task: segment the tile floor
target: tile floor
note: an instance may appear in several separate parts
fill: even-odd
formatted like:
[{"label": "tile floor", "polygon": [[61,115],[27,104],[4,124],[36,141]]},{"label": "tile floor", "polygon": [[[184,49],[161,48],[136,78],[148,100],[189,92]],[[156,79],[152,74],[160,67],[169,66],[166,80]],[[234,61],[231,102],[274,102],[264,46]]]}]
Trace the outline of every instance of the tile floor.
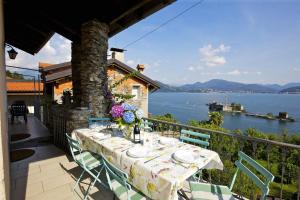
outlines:
[{"label": "tile floor", "polygon": [[[11,192],[13,200],[70,200],[81,199],[81,198],[90,181],[90,179],[87,175],[74,193],[72,189],[81,171],[77,164],[73,162],[59,149],[53,145],[45,145],[47,146],[34,147],[36,153],[31,157],[24,160],[11,163],[11,175],[12,179],[11,184]],[[109,200],[113,200],[113,194],[98,184],[91,190],[89,199]]]}]

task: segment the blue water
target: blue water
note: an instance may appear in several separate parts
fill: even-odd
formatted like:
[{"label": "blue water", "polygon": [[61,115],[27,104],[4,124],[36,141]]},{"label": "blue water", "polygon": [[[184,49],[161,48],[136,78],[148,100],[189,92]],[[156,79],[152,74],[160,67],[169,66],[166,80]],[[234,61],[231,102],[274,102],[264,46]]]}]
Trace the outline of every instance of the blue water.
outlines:
[{"label": "blue water", "polygon": [[242,104],[248,112],[265,114],[270,112],[277,116],[280,111],[288,112],[289,116],[294,118],[297,122],[281,122],[277,120],[269,120],[251,117],[240,114],[225,113],[223,127],[232,130],[239,129],[244,130],[251,127],[257,128],[257,129],[267,133],[281,133],[284,128],[288,129],[288,132],[292,134],[300,134],[300,94],[260,94],[238,93],[157,93],[150,94],[149,101],[149,112],[154,115],[161,115],[167,113],[173,114],[177,119],[183,123],[186,123],[189,119],[206,120],[208,117],[208,108],[207,103],[214,101],[225,103],[227,98],[228,103],[234,102]]}]

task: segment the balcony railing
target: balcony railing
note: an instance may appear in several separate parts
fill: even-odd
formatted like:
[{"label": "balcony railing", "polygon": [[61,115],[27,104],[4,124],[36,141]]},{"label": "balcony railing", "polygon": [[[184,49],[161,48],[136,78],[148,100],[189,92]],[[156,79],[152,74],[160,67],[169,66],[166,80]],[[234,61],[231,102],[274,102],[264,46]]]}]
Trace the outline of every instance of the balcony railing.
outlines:
[{"label": "balcony railing", "polygon": [[[206,170],[204,176],[207,181],[217,184],[229,185],[235,171],[234,162],[237,158],[237,151],[243,151],[254,158],[274,174],[275,178],[274,182],[270,186],[270,196],[283,199],[300,199],[300,145],[291,144],[287,143],[264,139],[251,137],[240,134],[217,131],[164,121],[146,118],[144,119],[152,122],[154,131],[159,131],[163,135],[178,138],[182,129],[190,130],[204,133],[208,133],[211,135],[210,144],[211,144],[210,149],[217,152],[220,156],[224,164],[224,171],[212,170]],[[257,189],[246,177],[240,176],[237,180],[236,186],[233,191],[240,195],[252,199],[254,199]]]},{"label": "balcony railing", "polygon": [[[220,156],[224,164],[224,170],[204,170],[203,176],[204,180],[211,182],[215,184],[229,185],[235,171],[234,162],[237,158],[237,152],[240,150],[251,156],[268,169],[275,175],[275,180],[270,186],[270,196],[271,196],[283,199],[300,199],[300,146],[292,144],[264,139],[251,137],[234,133],[230,133],[195,127],[182,124],[173,123],[154,119],[144,118],[153,124],[154,131],[162,132],[160,133],[165,136],[178,138],[182,129],[190,130],[204,133],[208,133],[211,135],[210,142],[210,149],[217,152]],[[55,145],[67,151],[67,145],[65,135],[67,122],[65,114],[61,112],[52,112],[47,122],[51,132],[53,135],[53,141]],[[242,176],[237,178],[236,187],[234,187],[234,192],[242,196],[254,199],[257,189],[246,177]]]}]

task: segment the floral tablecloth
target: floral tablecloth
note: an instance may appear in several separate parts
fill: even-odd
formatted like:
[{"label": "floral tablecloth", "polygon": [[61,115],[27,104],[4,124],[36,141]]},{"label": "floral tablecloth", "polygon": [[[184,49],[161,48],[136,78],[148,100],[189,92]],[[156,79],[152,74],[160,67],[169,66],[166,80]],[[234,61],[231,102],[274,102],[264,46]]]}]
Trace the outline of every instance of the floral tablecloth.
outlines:
[{"label": "floral tablecloth", "polygon": [[[184,143],[177,140],[171,145],[163,145],[158,142],[162,136],[158,134],[152,133],[142,133],[147,137],[151,134],[152,140],[153,138],[152,152],[148,157],[142,158],[134,158],[127,155],[127,152],[130,148],[141,144],[135,144],[131,141],[127,140],[123,137],[109,136],[105,138],[98,138],[93,136],[93,132],[89,129],[78,129],[73,131],[72,136],[80,140],[84,149],[87,149],[96,153],[101,153],[112,163],[117,167],[125,172],[129,175],[129,180],[132,185],[151,199],[162,199],[167,200],[174,199],[178,199],[177,191],[183,187],[184,181],[194,174],[200,169],[218,169],[223,170],[223,164],[219,156],[216,152],[212,151],[196,146]],[[173,153],[180,149],[180,150],[199,152],[204,159],[199,163],[185,164],[174,161],[172,158]]]}]

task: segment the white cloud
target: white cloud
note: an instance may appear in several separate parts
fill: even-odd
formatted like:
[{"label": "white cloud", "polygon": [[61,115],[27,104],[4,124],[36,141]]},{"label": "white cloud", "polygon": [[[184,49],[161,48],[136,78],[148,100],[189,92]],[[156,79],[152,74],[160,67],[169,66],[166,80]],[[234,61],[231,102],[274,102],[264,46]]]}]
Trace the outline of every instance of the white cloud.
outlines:
[{"label": "white cloud", "polygon": [[135,65],[136,62],[133,60],[128,60],[127,63],[129,65]]},{"label": "white cloud", "polygon": [[300,72],[300,68],[295,68],[297,67],[293,68],[293,71]]},{"label": "white cloud", "polygon": [[263,73],[259,71],[256,72],[257,75],[261,75]]},{"label": "white cloud", "polygon": [[242,73],[238,70],[234,70],[226,73],[229,75],[232,75],[237,76],[241,74]]},{"label": "white cloud", "polygon": [[195,67],[191,66],[189,66],[188,69],[190,71],[195,71]]},{"label": "white cloud", "polygon": [[18,53],[18,54],[15,60],[13,60],[9,59],[8,55],[6,53],[6,64],[8,65],[24,67],[29,68],[33,68],[37,69],[38,65],[38,62],[46,62],[55,64],[63,62],[66,62],[71,60],[71,41],[57,34],[55,34],[36,55],[32,55],[25,52],[21,50],[17,49]]},{"label": "white cloud", "polygon": [[207,45],[199,49],[201,60],[206,66],[212,67],[217,66],[224,65],[227,61],[225,57],[220,55],[220,54],[228,52],[230,50],[230,46],[226,46],[223,44],[222,43],[219,47],[213,48],[214,47],[210,44]]}]

